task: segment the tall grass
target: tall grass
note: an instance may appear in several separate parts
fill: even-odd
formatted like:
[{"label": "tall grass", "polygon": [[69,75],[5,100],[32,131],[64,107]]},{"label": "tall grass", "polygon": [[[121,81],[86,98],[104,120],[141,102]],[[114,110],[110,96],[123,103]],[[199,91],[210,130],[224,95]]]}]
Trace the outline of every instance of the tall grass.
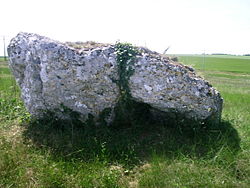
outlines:
[{"label": "tall grass", "polygon": [[[20,93],[10,73],[6,63],[0,60],[0,187],[250,187],[250,107],[250,84],[250,77],[248,71],[249,59],[245,68],[235,69],[233,64],[229,64],[222,58],[217,58],[218,66],[214,60],[205,70],[199,68],[201,61],[184,62],[198,67],[198,72],[207,79],[221,92],[224,99],[224,108],[222,118],[222,122],[219,127],[194,127],[189,124],[176,125],[170,122],[161,123],[146,121],[139,121],[136,125],[127,127],[94,127],[89,124],[82,125],[77,122],[62,122],[57,120],[52,116],[42,120],[33,120],[26,111],[22,102],[19,97]],[[234,58],[235,62],[245,63]],[[213,66],[217,66],[215,71]]]}]

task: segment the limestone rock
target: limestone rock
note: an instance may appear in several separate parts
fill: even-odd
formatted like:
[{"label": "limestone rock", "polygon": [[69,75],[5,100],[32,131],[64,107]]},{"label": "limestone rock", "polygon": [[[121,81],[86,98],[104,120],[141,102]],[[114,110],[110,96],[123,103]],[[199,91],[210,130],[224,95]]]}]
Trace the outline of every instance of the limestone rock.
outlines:
[{"label": "limestone rock", "polygon": [[10,61],[9,63],[13,73],[21,89],[22,97],[29,112],[36,116],[41,116],[46,110],[54,111],[58,114],[63,113],[65,107],[81,114],[83,120],[87,119],[89,114],[97,118],[104,109],[113,109],[119,96],[118,86],[111,81],[117,77],[117,70],[116,65],[115,50],[113,46],[102,47],[98,47],[90,51],[81,52],[59,42],[35,34],[25,33],[19,33],[11,42],[8,47],[8,52]]},{"label": "limestone rock", "polygon": [[[40,117],[47,111],[52,111],[60,117],[65,116],[65,108],[78,113],[82,121],[87,120],[91,115],[96,120],[105,112],[105,121],[110,123],[115,115],[115,110],[122,93],[119,84],[121,77],[119,70],[119,63],[117,60],[117,52],[116,45],[95,43],[68,43],[64,44],[36,34],[26,33],[19,33],[16,37],[12,39],[8,47],[9,63],[11,69],[21,89],[22,97],[29,112],[36,117]],[[127,78],[130,100],[136,102],[148,104],[151,108],[152,112],[157,110],[167,117],[169,113],[180,114],[189,119],[193,119],[199,121],[210,119],[217,121],[220,119],[222,108],[222,99],[220,95],[208,82],[197,76],[192,68],[183,65],[148,49],[138,47],[138,52],[134,59],[135,61],[128,63],[128,70],[132,70],[132,74]]]},{"label": "limestone rock", "polygon": [[192,68],[170,60],[159,55],[153,55],[149,52],[145,53],[142,52],[142,55],[137,58],[137,61],[134,65],[134,73],[130,78],[129,84],[132,97],[136,101],[148,104],[154,108],[163,112],[180,114],[189,119],[200,120],[212,119],[216,121],[220,119],[222,108],[222,103],[223,101],[218,91],[213,88],[208,82],[197,76]]}]

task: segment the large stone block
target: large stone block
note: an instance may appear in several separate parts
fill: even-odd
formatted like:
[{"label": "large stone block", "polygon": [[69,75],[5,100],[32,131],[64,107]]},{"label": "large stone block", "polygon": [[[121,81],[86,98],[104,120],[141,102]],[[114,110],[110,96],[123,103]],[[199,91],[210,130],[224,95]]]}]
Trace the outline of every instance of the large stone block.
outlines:
[{"label": "large stone block", "polygon": [[[148,104],[152,111],[160,111],[163,117],[171,113],[180,114],[185,118],[199,121],[210,120],[219,121],[222,109],[222,99],[219,93],[206,81],[196,75],[193,69],[173,61],[162,55],[144,48],[136,48],[137,52],[134,56],[132,62],[122,62],[118,61],[119,52],[118,45],[87,43],[61,43],[36,34],[26,33],[19,33],[16,37],[12,39],[8,47],[9,61],[9,65],[21,89],[22,98],[29,112],[36,117],[41,117],[47,111],[51,111],[61,118],[66,117],[65,108],[78,113],[80,121],[86,121],[91,115],[96,121],[105,112],[105,121],[109,123],[113,120],[118,102],[125,92],[131,101]],[[120,79],[125,79],[121,77],[121,63],[125,63],[126,68],[122,71],[131,71],[126,78],[127,91],[121,91]]]}]

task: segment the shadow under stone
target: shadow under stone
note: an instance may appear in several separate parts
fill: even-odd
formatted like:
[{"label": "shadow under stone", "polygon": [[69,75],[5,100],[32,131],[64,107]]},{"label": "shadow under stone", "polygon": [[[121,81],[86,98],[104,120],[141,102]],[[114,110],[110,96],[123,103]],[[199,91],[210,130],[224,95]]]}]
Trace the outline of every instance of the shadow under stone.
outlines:
[{"label": "shadow under stone", "polygon": [[76,120],[68,121],[57,120],[52,115],[45,119],[34,120],[25,125],[24,137],[33,142],[37,147],[43,151],[49,150],[55,158],[59,157],[65,160],[81,160],[86,161],[101,160],[111,163],[118,162],[124,165],[132,166],[150,159],[153,154],[157,154],[166,158],[173,158],[177,157],[181,154],[189,157],[204,158],[213,158],[217,152],[226,147],[236,155],[240,148],[239,144],[240,140],[237,132],[228,121],[221,121],[221,123],[215,125],[206,123],[201,124],[190,121],[181,121],[173,119],[168,121],[160,122],[148,117],[147,110],[140,114],[142,109],[138,108],[137,114],[142,117],[134,120],[128,124],[124,123],[122,127],[117,124],[114,126],[96,126],[90,122],[82,123]]}]

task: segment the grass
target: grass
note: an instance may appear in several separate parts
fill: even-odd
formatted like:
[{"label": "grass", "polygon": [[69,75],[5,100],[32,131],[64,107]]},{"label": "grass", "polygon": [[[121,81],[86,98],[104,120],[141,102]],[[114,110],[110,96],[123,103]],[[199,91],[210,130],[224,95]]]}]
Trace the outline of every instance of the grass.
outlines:
[{"label": "grass", "polygon": [[247,74],[250,74],[250,57],[246,56],[228,56],[208,55],[204,57],[204,56],[197,55],[195,56],[180,56],[180,60],[185,64],[194,65],[195,68],[199,70],[203,70],[227,72]]},{"label": "grass", "polygon": [[16,86],[5,61],[0,58],[0,187],[148,187],[250,187],[250,181],[250,69],[250,58],[212,56],[205,59],[205,70],[202,64],[202,56],[180,56],[179,59],[186,64],[192,64],[203,77],[211,82],[221,93],[224,99],[224,107],[222,117],[222,122],[219,127],[194,127],[189,124],[175,125],[170,123],[160,124],[148,121],[136,122],[133,126],[125,127],[94,127],[90,125],[83,125],[73,122],[61,122],[51,117],[40,121],[32,119],[26,111],[22,102],[19,97],[20,93]]}]

